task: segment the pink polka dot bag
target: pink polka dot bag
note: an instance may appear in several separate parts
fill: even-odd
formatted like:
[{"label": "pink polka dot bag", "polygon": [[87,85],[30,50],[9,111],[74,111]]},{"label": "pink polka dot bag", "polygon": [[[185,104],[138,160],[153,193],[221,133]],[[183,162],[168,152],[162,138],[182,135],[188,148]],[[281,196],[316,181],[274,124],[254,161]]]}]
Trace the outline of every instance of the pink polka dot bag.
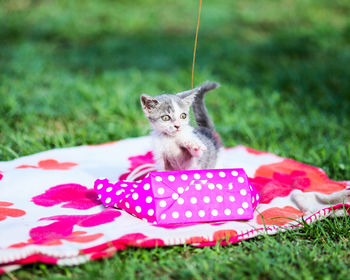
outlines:
[{"label": "pink polka dot bag", "polygon": [[94,188],[97,193],[100,200],[106,207],[116,207],[122,209],[135,216],[150,223],[159,224],[166,224],[223,221],[230,220],[247,220],[253,218],[253,213],[260,200],[258,192],[249,182],[247,175],[243,169],[213,169],[211,170],[195,170],[160,172],[151,172],[141,181],[134,182],[120,181],[112,183],[107,179],[97,179],[94,184]]}]

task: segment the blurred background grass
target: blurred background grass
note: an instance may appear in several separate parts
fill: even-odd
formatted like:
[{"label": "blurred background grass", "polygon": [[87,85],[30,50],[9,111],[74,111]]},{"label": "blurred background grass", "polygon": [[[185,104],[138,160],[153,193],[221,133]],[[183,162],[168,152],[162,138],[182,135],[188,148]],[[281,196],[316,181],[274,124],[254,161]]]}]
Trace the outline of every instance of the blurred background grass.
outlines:
[{"label": "blurred background grass", "polygon": [[[7,160],[53,148],[99,143],[148,134],[149,127],[139,105],[139,95],[144,92],[153,95],[165,92],[175,92],[189,89],[191,82],[191,69],[194,34],[199,1],[141,0],[130,1],[92,0],[0,0],[0,160]],[[196,62],[195,85],[210,80],[219,81],[223,86],[206,97],[207,107],[226,146],[241,144],[272,152],[323,168],[333,179],[350,179],[350,16],[350,0],[278,0],[223,0],[207,1],[203,3]],[[341,265],[350,257],[344,252],[337,255]],[[313,244],[299,245],[311,249]],[[220,254],[231,254],[225,249]],[[343,270],[341,266],[332,271]]]},{"label": "blurred background grass", "polygon": [[[0,159],[5,160],[51,148],[103,142],[147,134],[148,124],[139,107],[139,95],[143,92],[155,95],[164,92],[175,92],[189,88],[193,43],[198,1],[157,1],[153,0],[133,1],[55,1],[5,0],[0,2],[0,114]],[[219,81],[223,87],[207,96],[207,104],[226,146],[243,144],[318,165],[331,171],[335,177],[349,176],[344,167],[349,165],[350,148],[349,144],[350,40],[350,4],[348,0],[320,1],[299,0],[295,1],[235,1],[218,0],[204,2],[200,29],[195,78],[195,85],[207,80]]]}]

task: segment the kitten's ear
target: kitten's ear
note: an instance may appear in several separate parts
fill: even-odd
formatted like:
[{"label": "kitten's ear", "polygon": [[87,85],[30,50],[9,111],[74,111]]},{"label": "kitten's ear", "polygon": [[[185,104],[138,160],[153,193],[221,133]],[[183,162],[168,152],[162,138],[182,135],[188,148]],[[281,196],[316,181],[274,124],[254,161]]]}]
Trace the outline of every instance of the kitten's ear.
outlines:
[{"label": "kitten's ear", "polygon": [[176,95],[179,96],[186,105],[191,106],[195,99],[196,95],[199,91],[196,89],[188,91],[179,93]]},{"label": "kitten's ear", "polygon": [[159,103],[157,100],[152,97],[145,94],[142,94],[140,98],[142,107],[144,112],[147,113],[148,113],[154,109],[155,108],[156,108]]}]

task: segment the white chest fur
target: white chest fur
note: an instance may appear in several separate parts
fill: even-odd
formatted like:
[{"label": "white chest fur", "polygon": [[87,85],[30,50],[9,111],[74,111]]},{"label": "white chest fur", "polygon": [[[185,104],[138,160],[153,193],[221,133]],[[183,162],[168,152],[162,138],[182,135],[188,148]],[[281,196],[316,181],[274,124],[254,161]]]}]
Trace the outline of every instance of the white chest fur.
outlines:
[{"label": "white chest fur", "polygon": [[157,136],[159,137],[154,137],[154,151],[158,154],[162,156],[175,157],[180,155],[181,153],[181,149],[179,145],[178,137],[177,137]]},{"label": "white chest fur", "polygon": [[154,147],[153,150],[155,159],[157,163],[157,169],[162,170],[166,169],[165,163],[166,165],[167,161],[174,169],[186,169],[187,165],[190,164],[187,154],[187,159],[184,154],[183,143],[190,140],[194,135],[191,127],[178,132],[175,136],[170,137],[165,135],[161,135],[155,132],[153,134],[153,143]]}]

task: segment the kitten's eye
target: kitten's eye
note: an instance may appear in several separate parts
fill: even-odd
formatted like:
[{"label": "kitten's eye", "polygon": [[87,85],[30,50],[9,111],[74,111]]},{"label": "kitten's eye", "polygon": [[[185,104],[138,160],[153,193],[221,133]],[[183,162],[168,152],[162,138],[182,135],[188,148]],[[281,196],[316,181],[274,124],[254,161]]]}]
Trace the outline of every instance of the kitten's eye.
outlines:
[{"label": "kitten's eye", "polygon": [[180,116],[181,119],[185,119],[187,117],[186,113],[182,113]]},{"label": "kitten's eye", "polygon": [[161,119],[164,121],[169,121],[170,120],[170,116],[168,115],[165,115],[161,116]]}]

